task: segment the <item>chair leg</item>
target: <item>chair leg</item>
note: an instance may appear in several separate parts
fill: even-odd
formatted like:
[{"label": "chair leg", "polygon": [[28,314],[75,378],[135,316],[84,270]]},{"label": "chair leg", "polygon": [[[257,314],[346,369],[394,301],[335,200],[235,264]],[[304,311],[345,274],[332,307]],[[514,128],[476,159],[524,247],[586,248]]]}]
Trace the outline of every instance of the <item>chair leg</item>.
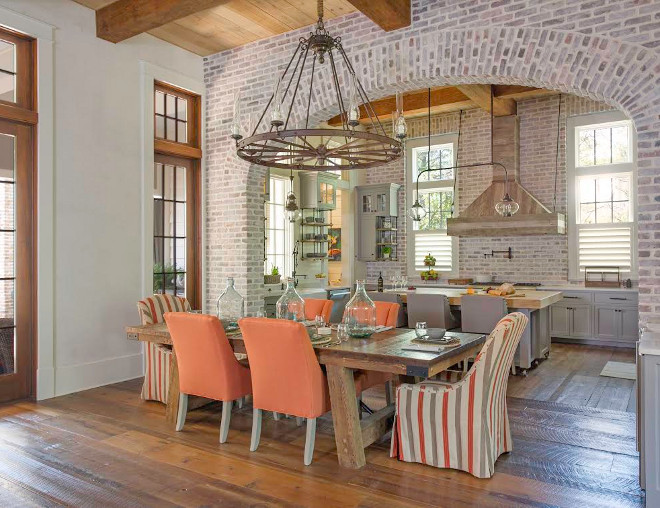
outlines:
[{"label": "chair leg", "polygon": [[515,363],[512,363],[511,367],[511,371],[512,375],[516,376],[516,368]]},{"label": "chair leg", "polygon": [[237,399],[237,404],[239,409],[242,409],[244,404],[245,398],[246,397],[239,397],[241,398]]},{"label": "chair leg", "polygon": [[388,406],[391,405],[393,400],[392,395],[392,382],[388,380],[385,384],[385,393],[386,403]]},{"label": "chair leg", "polygon": [[275,412],[273,412],[273,417],[275,421],[279,421],[280,417],[279,413]]},{"label": "chair leg", "polygon": [[357,403],[359,419],[361,420],[362,418],[362,396],[360,395],[358,396],[357,397]]},{"label": "chair leg", "polygon": [[233,402],[231,401],[223,401],[222,415],[221,418],[219,443],[225,443],[227,439],[230,423],[231,417],[231,413]]},{"label": "chair leg", "polygon": [[304,422],[304,418],[300,417],[296,417],[296,423],[298,427],[302,426],[303,422]]},{"label": "chair leg", "polygon": [[253,408],[253,414],[252,433],[251,438],[250,451],[256,451],[258,447],[260,438],[261,427],[262,419],[262,409]]},{"label": "chair leg", "polygon": [[304,465],[310,465],[313,459],[313,455],[315,443],[316,423],[316,418],[311,419],[307,419],[306,433],[306,437],[304,453]]},{"label": "chair leg", "polygon": [[176,431],[181,431],[184,426],[186,417],[188,402],[188,395],[180,392],[179,397],[179,401],[177,418],[176,425]]},{"label": "chair leg", "polygon": [[463,360],[463,372],[465,375],[468,371],[469,363],[468,359],[464,359],[466,360]]}]

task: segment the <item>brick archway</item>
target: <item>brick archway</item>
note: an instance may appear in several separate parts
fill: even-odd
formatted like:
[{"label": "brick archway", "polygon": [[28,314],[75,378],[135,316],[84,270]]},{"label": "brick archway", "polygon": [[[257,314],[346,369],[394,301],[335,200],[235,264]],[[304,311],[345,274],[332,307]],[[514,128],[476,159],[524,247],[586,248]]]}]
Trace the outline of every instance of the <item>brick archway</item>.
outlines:
[{"label": "brick archway", "polygon": [[[660,216],[660,199],[656,187],[660,172],[660,127],[658,121],[660,102],[656,80],[660,66],[657,52],[634,43],[618,40],[612,37],[530,27],[497,27],[486,29],[436,29],[426,26],[421,34],[413,27],[392,33],[375,32],[368,42],[359,39],[359,30],[353,27],[343,43],[356,69],[364,69],[360,77],[371,99],[391,95],[398,90],[414,90],[427,87],[465,83],[515,84],[553,89],[602,101],[623,111],[634,120],[638,135],[638,191],[640,302],[640,315],[643,320],[660,307],[660,291],[652,269],[653,260],[660,257],[660,246],[654,236],[654,226]],[[263,296],[261,290],[263,258],[263,168],[251,167],[236,158],[225,129],[210,131],[209,171],[220,170],[225,177],[222,184],[233,188],[231,201],[218,208],[208,207],[209,226],[207,246],[207,295],[211,301],[219,292],[218,275],[234,275],[247,296],[249,310],[259,306]],[[242,68],[239,64],[258,54],[264,44],[253,44],[234,52],[217,55],[222,61],[226,75],[258,110],[272,85],[266,78],[281,69],[281,59],[291,52],[293,43],[305,30],[281,37],[272,50],[279,58],[260,63],[261,80],[249,72],[253,65]],[[326,88],[312,98],[312,118],[320,122],[332,116],[336,107],[330,89]],[[207,76],[209,96],[218,98],[217,110],[224,125],[229,123],[231,94],[220,95],[219,80],[214,73]],[[212,200],[214,175],[209,175],[209,204]],[[229,253],[217,254],[228,248],[229,242],[238,242]],[[221,215],[233,208],[235,212],[231,220]],[[361,17],[351,16],[357,24],[366,22]],[[219,218],[213,216],[214,209],[222,213]],[[219,228],[212,224],[217,219]]]}]

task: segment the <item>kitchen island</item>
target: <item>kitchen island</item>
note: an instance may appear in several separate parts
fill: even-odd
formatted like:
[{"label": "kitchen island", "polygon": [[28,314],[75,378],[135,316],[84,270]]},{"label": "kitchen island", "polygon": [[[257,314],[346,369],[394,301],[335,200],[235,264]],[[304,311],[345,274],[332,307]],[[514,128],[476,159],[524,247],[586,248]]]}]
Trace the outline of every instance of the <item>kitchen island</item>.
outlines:
[{"label": "kitchen island", "polygon": [[[512,295],[504,296],[509,311],[523,312],[529,319],[529,324],[524,332],[517,350],[514,362],[517,367],[523,369],[523,375],[530,368],[535,360],[549,356],[551,338],[550,327],[550,306],[562,300],[562,292],[551,290],[538,290],[525,288],[517,291]],[[413,291],[418,294],[441,294],[447,296],[450,304],[453,308],[460,309],[461,297],[467,294],[466,288],[439,288],[421,287]],[[404,304],[410,291],[406,290],[387,290],[386,292],[393,292],[399,294]]]}]

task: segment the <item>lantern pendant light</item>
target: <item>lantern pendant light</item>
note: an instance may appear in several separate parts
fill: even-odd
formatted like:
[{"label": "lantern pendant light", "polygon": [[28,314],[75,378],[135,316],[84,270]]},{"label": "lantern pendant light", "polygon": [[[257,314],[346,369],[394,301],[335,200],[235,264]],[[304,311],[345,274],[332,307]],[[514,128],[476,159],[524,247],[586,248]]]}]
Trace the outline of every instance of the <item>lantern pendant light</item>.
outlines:
[{"label": "lantern pendant light", "polygon": [[296,222],[301,216],[301,212],[299,207],[297,203],[297,199],[294,192],[294,184],[293,182],[294,178],[293,174],[293,170],[291,170],[290,179],[290,191],[287,195],[285,207],[285,212],[288,220],[292,223]]}]

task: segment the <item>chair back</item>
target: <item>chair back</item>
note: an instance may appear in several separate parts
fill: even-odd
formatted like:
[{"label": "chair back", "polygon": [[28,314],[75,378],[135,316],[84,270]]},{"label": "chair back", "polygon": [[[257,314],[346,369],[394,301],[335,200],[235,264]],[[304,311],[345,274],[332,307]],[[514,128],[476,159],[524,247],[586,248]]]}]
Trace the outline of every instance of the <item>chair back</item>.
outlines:
[{"label": "chair back", "polygon": [[457,327],[458,323],[451,311],[447,295],[437,294],[427,294],[412,292],[407,293],[407,301],[408,323],[409,328],[414,328],[417,322],[426,322],[429,328],[440,328],[449,329]]},{"label": "chair back", "polygon": [[381,326],[396,327],[400,305],[397,303],[379,301],[375,301],[376,311],[376,325]]},{"label": "chair back", "polygon": [[321,299],[304,298],[305,306],[305,314],[307,320],[314,320],[316,316],[321,315],[326,323],[329,324],[333,306],[333,301],[329,300]]},{"label": "chair back", "polygon": [[245,376],[247,369],[238,362],[235,356],[219,319],[215,316],[177,312],[168,312],[163,315],[171,336],[178,363],[180,391],[185,394],[201,396],[224,401],[234,400],[250,393],[249,376]]},{"label": "chair back", "polygon": [[511,437],[505,437],[505,424],[498,415],[502,414],[501,409],[506,407],[506,395],[509,373],[519,341],[528,323],[528,318],[522,313],[514,312],[501,319],[487,339],[469,371],[460,383],[468,383],[474,395],[475,415],[480,412],[489,427],[491,438],[503,441]]},{"label": "chair back", "polygon": [[403,327],[407,326],[406,314],[402,304],[402,299],[400,295],[396,293],[391,293],[372,291],[367,292],[367,294],[374,302],[379,301],[394,303],[399,304],[399,309],[397,317],[396,327]]},{"label": "chair back", "polygon": [[505,298],[486,295],[465,295],[461,297],[461,331],[468,333],[480,333],[489,334],[493,331],[500,320],[506,316],[508,311]]},{"label": "chair back", "polygon": [[191,306],[186,298],[176,296],[168,294],[155,294],[137,302],[137,305],[142,325],[150,324],[163,323],[164,321],[163,317],[166,312],[185,312],[191,310]]},{"label": "chair back", "polygon": [[315,418],[322,415],[328,409],[327,398],[327,383],[318,361],[304,325],[293,321],[264,318],[243,318],[239,323],[249,360],[252,379],[253,397],[253,408],[311,418]]}]

